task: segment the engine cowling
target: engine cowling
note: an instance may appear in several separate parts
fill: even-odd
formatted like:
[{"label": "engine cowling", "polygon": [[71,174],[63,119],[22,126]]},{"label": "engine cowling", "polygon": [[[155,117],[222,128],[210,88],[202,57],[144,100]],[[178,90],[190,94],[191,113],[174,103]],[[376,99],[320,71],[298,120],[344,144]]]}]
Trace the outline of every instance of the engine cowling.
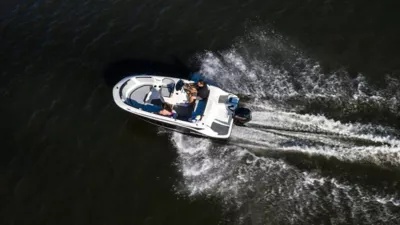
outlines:
[{"label": "engine cowling", "polygon": [[243,108],[237,108],[234,113],[233,120],[234,118],[234,123],[237,125],[242,126],[246,123],[252,120],[252,114],[250,109],[242,107]]}]

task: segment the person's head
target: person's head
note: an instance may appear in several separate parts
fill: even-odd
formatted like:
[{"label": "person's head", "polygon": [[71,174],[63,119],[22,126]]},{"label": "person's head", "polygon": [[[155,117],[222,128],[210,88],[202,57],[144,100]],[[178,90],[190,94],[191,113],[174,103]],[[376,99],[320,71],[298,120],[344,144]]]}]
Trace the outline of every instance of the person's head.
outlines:
[{"label": "person's head", "polygon": [[200,87],[204,87],[205,86],[205,82],[204,81],[200,79],[199,81],[198,79],[197,85]]},{"label": "person's head", "polygon": [[170,106],[171,105],[165,104],[167,103],[162,103],[162,105],[163,109],[168,111],[171,112],[172,110]]}]

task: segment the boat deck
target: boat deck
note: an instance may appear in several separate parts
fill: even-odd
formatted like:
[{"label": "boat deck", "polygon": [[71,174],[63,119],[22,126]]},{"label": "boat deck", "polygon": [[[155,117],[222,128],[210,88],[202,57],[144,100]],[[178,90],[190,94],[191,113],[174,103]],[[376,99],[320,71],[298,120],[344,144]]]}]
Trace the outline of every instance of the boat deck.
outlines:
[{"label": "boat deck", "polygon": [[[192,105],[188,104],[188,97],[185,91],[181,87],[184,83],[188,83],[192,81],[164,77],[143,75],[141,76],[132,76],[124,79],[114,86],[113,93],[114,100],[118,106],[125,110],[148,120],[154,121],[177,127],[186,131],[184,132],[200,134],[209,137],[221,139],[225,139],[229,137],[232,129],[232,114],[237,106],[238,98],[234,95],[227,92],[215,86],[209,85],[210,93],[206,101],[202,100],[196,101],[196,104]],[[173,117],[167,116],[163,116],[158,113],[162,108],[163,102],[173,105],[173,110],[177,111]]]},{"label": "boat deck", "polygon": [[175,88],[175,82],[170,82],[173,80],[168,80],[168,83],[163,83],[163,87],[159,87],[159,91],[155,89],[154,85],[149,84],[140,86],[133,90],[128,94],[128,98],[126,98],[125,103],[136,108],[141,109],[148,112],[154,113],[158,113],[162,108],[162,102],[172,105],[173,110],[177,113],[177,119],[185,121],[189,121],[199,115],[202,116],[204,112],[207,101],[205,100],[196,100],[196,103],[193,105],[189,104],[188,94],[182,89],[177,91]]}]

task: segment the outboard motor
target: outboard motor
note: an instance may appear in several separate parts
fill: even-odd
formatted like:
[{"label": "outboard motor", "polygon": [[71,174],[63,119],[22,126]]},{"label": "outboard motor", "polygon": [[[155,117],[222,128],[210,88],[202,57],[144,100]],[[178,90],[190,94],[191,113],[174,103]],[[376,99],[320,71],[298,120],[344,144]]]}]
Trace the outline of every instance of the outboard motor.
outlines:
[{"label": "outboard motor", "polygon": [[233,117],[234,121],[234,124],[240,126],[244,126],[244,124],[252,120],[251,110],[247,108],[237,108],[234,113]]}]

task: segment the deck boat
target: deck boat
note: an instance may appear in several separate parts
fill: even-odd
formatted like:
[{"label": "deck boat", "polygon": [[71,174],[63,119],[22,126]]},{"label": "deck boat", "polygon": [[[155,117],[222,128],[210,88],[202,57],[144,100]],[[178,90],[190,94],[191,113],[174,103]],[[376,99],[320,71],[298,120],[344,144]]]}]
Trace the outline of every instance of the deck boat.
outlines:
[{"label": "deck boat", "polygon": [[[207,99],[196,100],[195,103],[189,104],[189,100],[187,92],[182,88],[186,84],[193,84],[194,80],[188,80],[176,78],[150,75],[128,76],[116,84],[113,89],[113,96],[114,100],[119,107],[127,111],[136,115],[149,122],[185,133],[187,133],[220,139],[226,139],[230,136],[233,124],[242,125],[251,119],[251,112],[247,108],[238,108],[239,100],[237,95],[225,91],[218,87],[208,84],[209,95]],[[159,114],[163,103],[169,104],[175,112],[173,116],[165,116]]]}]

